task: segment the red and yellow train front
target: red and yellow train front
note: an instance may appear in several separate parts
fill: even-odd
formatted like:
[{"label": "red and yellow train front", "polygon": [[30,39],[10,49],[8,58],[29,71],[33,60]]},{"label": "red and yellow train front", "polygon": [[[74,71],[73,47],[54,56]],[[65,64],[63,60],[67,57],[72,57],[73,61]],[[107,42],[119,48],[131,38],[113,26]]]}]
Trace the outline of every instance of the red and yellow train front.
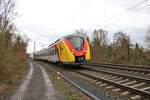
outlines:
[{"label": "red and yellow train front", "polygon": [[72,63],[76,63],[85,62],[90,60],[90,50],[88,42],[85,37],[78,35],[71,35],[67,36],[63,38],[62,38],[61,42],[58,43],[57,46],[59,53],[59,59],[61,62]]}]

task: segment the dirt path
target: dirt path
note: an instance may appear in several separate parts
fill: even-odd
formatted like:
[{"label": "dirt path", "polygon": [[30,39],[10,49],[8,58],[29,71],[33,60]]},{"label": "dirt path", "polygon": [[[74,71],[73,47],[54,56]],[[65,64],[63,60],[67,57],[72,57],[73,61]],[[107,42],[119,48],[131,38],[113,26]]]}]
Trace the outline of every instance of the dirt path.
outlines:
[{"label": "dirt path", "polygon": [[[28,79],[25,79],[18,89],[18,91],[16,92],[11,100],[14,100],[14,96],[16,100],[59,100],[55,92],[55,88],[54,90],[52,83],[51,85],[51,81],[50,81],[48,76],[45,71],[42,67],[42,66],[39,65],[34,63],[34,64],[30,64],[30,66],[34,65],[33,66],[33,73],[31,76],[31,78],[28,76],[27,75]],[[22,90],[23,88],[23,92],[20,90],[19,90],[22,85],[22,84],[26,84],[25,86],[23,85]],[[26,83],[30,82],[29,83],[29,84]],[[31,68],[32,68],[32,67],[29,67]]]}]

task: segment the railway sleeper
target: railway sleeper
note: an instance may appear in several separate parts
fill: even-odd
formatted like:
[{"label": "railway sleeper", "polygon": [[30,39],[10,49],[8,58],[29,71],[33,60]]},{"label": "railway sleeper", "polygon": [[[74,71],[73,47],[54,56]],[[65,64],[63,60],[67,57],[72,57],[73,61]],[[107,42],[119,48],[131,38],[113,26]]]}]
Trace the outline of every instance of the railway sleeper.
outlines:
[{"label": "railway sleeper", "polygon": [[131,93],[129,91],[125,91],[121,93],[120,94],[120,95],[125,96]]},{"label": "railway sleeper", "polygon": [[143,91],[148,90],[150,89],[150,86],[140,89],[141,90]]},{"label": "railway sleeper", "polygon": [[132,81],[130,82],[122,84],[124,85],[130,85],[136,83],[138,81]]},{"label": "railway sleeper", "polygon": [[106,78],[107,80],[116,79],[117,77],[118,76],[114,76],[112,77]]},{"label": "railway sleeper", "polygon": [[105,78],[109,78],[113,76],[112,75],[109,75],[105,76]]},{"label": "railway sleeper", "polygon": [[145,74],[148,76],[150,76],[150,73],[147,73],[149,74]]},{"label": "railway sleeper", "polygon": [[146,83],[141,83],[139,84],[137,84],[130,87],[134,88],[144,85]]},{"label": "railway sleeper", "polygon": [[141,99],[141,96],[140,95],[137,95],[129,97],[133,100],[137,100]]},{"label": "railway sleeper", "polygon": [[86,79],[88,77],[84,76],[79,76],[82,78]]},{"label": "railway sleeper", "polygon": [[139,72],[134,72],[135,75],[139,75]]},{"label": "railway sleeper", "polygon": [[105,83],[99,85],[100,87],[104,87],[108,85]]},{"label": "railway sleeper", "polygon": [[106,87],[106,89],[111,89],[116,87],[113,86],[110,86]]},{"label": "railway sleeper", "polygon": [[134,71],[128,71],[129,75],[130,74],[134,73]]},{"label": "railway sleeper", "polygon": [[105,77],[107,75],[103,73],[98,75],[101,77]]},{"label": "railway sleeper", "polygon": [[97,82],[94,84],[98,85],[102,83],[103,82],[98,81],[100,82]]},{"label": "railway sleeper", "polygon": [[88,78],[88,81],[92,81],[93,79],[92,78]]},{"label": "railway sleeper", "polygon": [[89,82],[94,83],[98,81],[96,80],[93,80]]},{"label": "railway sleeper", "polygon": [[115,81],[119,81],[123,79],[121,76],[120,78],[110,79],[110,81],[115,82]]},{"label": "railway sleeper", "polygon": [[121,90],[120,88],[115,88],[117,89],[113,89],[112,92],[117,92]]},{"label": "railway sleeper", "polygon": [[124,82],[128,82],[129,80],[130,79],[125,79],[123,80],[122,80],[115,82],[120,84]]},{"label": "railway sleeper", "polygon": [[86,77],[83,79],[87,80],[90,78]]}]

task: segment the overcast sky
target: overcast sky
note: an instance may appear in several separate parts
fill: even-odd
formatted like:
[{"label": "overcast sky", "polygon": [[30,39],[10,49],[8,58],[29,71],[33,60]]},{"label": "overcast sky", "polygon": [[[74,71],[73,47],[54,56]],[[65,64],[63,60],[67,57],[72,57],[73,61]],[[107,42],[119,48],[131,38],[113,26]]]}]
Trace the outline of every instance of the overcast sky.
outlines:
[{"label": "overcast sky", "polygon": [[[18,15],[15,21],[18,30],[16,31],[27,34],[28,36],[31,40],[28,47],[28,52],[33,52],[33,41],[36,41],[36,50],[39,50],[47,46],[51,43],[53,42],[60,37],[64,35],[73,33],[76,29],[83,29],[89,33],[89,36],[93,30],[96,29],[102,28],[107,30],[111,33],[114,33],[120,30],[130,35],[133,42],[137,41],[139,43],[144,46],[144,37],[146,32],[150,26],[150,0],[131,10],[129,10],[129,8],[134,6],[145,0],[17,0],[17,5]],[[113,34],[108,35],[111,37],[112,35]]]}]

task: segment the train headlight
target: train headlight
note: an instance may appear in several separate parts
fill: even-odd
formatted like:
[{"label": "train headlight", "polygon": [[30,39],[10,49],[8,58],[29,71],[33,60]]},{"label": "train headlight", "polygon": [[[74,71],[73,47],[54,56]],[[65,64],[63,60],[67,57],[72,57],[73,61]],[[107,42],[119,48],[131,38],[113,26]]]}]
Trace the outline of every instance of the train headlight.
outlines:
[{"label": "train headlight", "polygon": [[57,72],[58,75],[60,75],[60,72]]},{"label": "train headlight", "polygon": [[84,52],[86,53],[88,51],[85,50]]},{"label": "train headlight", "polygon": [[73,50],[71,53],[74,54]]}]

